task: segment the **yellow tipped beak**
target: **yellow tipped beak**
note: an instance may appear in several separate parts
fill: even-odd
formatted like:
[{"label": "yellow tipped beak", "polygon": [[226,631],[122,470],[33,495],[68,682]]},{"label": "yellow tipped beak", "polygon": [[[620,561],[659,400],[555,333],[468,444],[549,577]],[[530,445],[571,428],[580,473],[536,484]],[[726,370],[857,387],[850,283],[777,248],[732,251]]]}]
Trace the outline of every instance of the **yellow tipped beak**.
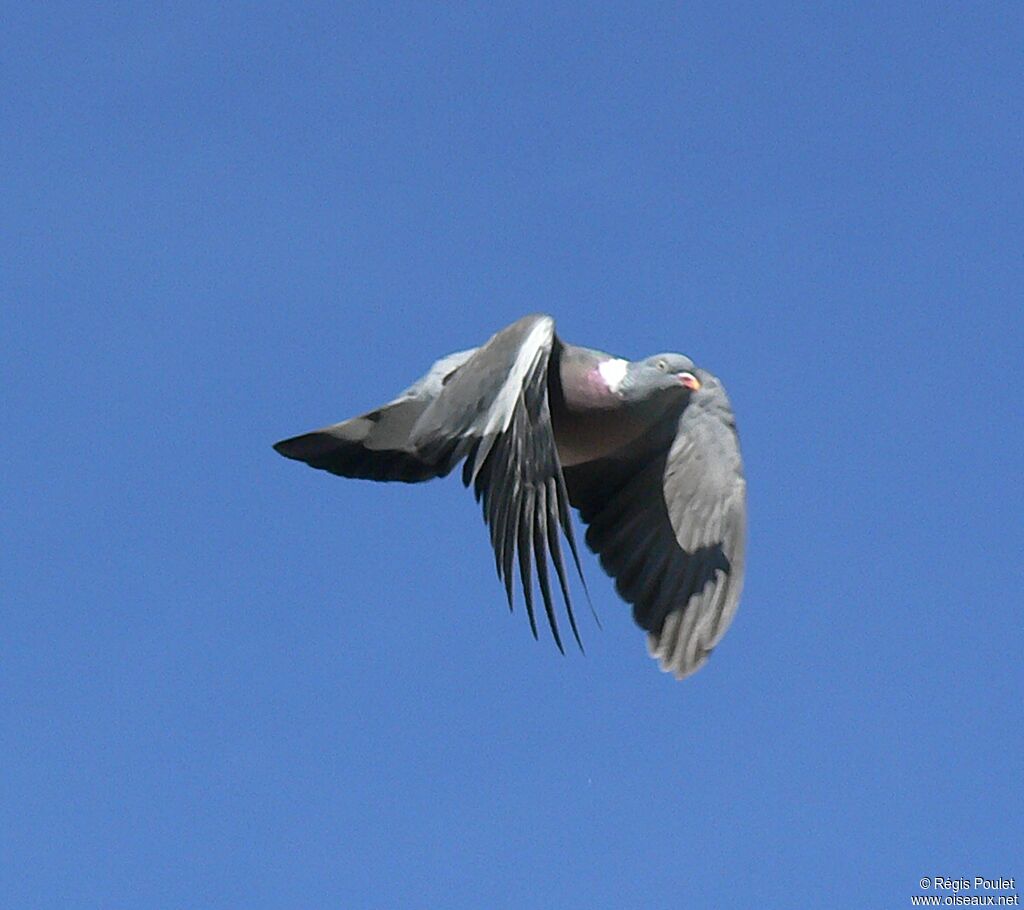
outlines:
[{"label": "yellow tipped beak", "polygon": [[701,384],[696,376],[689,372],[683,372],[677,375],[681,384],[688,389],[695,392],[701,388]]}]

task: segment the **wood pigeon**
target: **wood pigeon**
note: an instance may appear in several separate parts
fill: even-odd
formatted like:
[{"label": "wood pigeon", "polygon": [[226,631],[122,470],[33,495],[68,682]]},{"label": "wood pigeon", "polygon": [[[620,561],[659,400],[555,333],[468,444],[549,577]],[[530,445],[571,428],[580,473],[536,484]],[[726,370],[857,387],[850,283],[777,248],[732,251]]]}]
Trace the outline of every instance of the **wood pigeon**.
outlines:
[{"label": "wood pigeon", "polygon": [[391,402],[363,415],[276,443],[278,453],[341,476],[413,483],[444,476],[463,461],[463,480],[480,502],[510,609],[517,570],[533,635],[537,636],[531,563],[535,569],[546,617],[557,646],[562,649],[548,565],[553,565],[571,629],[578,645],[580,638],[570,597],[559,531],[564,536],[577,571],[582,577],[569,509],[575,507],[588,528],[585,539],[648,635],[649,652],[680,680],[700,668],[726,631],[737,608],[743,580],[746,517],[745,484],[733,412],[721,382],[682,354],[666,353],[631,362],[596,350],[567,344],[556,335],[552,317],[531,314],[497,333],[482,346],[438,359],[425,376]]}]

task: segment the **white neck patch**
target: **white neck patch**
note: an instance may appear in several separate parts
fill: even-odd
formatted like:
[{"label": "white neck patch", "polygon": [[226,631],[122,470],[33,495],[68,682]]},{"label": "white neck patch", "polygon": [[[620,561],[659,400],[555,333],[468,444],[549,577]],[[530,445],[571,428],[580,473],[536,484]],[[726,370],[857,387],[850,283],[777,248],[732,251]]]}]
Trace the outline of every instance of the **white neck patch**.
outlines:
[{"label": "white neck patch", "polygon": [[598,370],[610,392],[617,393],[626,375],[629,363],[623,359],[612,359],[601,362],[598,366]]}]

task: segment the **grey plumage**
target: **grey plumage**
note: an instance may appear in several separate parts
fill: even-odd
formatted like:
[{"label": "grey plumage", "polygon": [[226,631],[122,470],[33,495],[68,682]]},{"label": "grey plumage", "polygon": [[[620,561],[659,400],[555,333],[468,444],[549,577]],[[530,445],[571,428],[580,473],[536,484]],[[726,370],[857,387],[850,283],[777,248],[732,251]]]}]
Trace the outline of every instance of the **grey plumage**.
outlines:
[{"label": "grey plumage", "polygon": [[421,379],[392,402],[359,417],[275,444],[277,452],[338,475],[386,481],[417,482],[446,475],[459,463],[481,506],[510,609],[518,575],[532,632],[537,635],[532,576],[535,571],[545,615],[557,646],[563,648],[548,567],[553,566],[573,638],[581,644],[571,600],[560,534],[564,537],[576,571],[582,576],[570,514],[572,505],[588,526],[586,541],[648,635],[649,649],[664,669],[683,679],[701,666],[727,629],[737,608],[743,577],[746,510],[745,487],[733,413],[720,381],[679,354],[663,354],[630,364],[602,352],[566,344],[557,337],[550,316],[527,316],[495,335],[482,347],[441,358]]}]

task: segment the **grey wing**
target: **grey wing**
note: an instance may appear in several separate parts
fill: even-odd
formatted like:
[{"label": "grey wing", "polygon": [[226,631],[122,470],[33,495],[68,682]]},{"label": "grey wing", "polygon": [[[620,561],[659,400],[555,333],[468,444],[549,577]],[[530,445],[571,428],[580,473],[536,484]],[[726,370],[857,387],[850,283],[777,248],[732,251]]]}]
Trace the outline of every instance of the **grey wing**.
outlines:
[{"label": "grey wing", "polygon": [[420,482],[445,475],[453,468],[451,463],[430,461],[414,448],[410,436],[419,419],[441,393],[446,382],[478,349],[473,349],[449,355],[436,361],[424,376],[392,401],[362,415],[278,442],[273,447],[282,455],[340,476],[381,481]]},{"label": "grey wing", "polygon": [[430,463],[453,465],[464,457],[463,482],[472,486],[490,532],[497,573],[504,584],[510,610],[513,606],[514,571],[517,566],[532,633],[537,636],[531,571],[535,568],[547,620],[557,646],[563,651],[550,584],[548,556],[556,572],[571,629],[578,644],[580,639],[569,593],[558,529],[562,529],[579,572],[579,560],[573,536],[566,488],[554,441],[548,397],[548,371],[556,344],[553,319],[546,316],[527,316],[497,334],[450,375],[441,392],[421,416],[412,431],[412,444],[419,457]]},{"label": "grey wing", "polygon": [[568,469],[566,475],[572,500],[589,526],[585,542],[598,554],[603,568],[615,579],[618,592],[633,608],[635,622],[648,632],[649,649],[663,669],[681,679],[699,669],[727,629],[736,610],[743,581],[746,516],[745,483],[731,410],[717,406],[684,412],[671,441],[633,462],[601,462]]},{"label": "grey wing", "polygon": [[396,403],[408,399],[413,399],[431,402],[441,393],[446,382],[454,372],[468,361],[470,357],[477,352],[478,348],[473,348],[448,355],[436,361],[424,376],[411,386],[396,399]]}]

